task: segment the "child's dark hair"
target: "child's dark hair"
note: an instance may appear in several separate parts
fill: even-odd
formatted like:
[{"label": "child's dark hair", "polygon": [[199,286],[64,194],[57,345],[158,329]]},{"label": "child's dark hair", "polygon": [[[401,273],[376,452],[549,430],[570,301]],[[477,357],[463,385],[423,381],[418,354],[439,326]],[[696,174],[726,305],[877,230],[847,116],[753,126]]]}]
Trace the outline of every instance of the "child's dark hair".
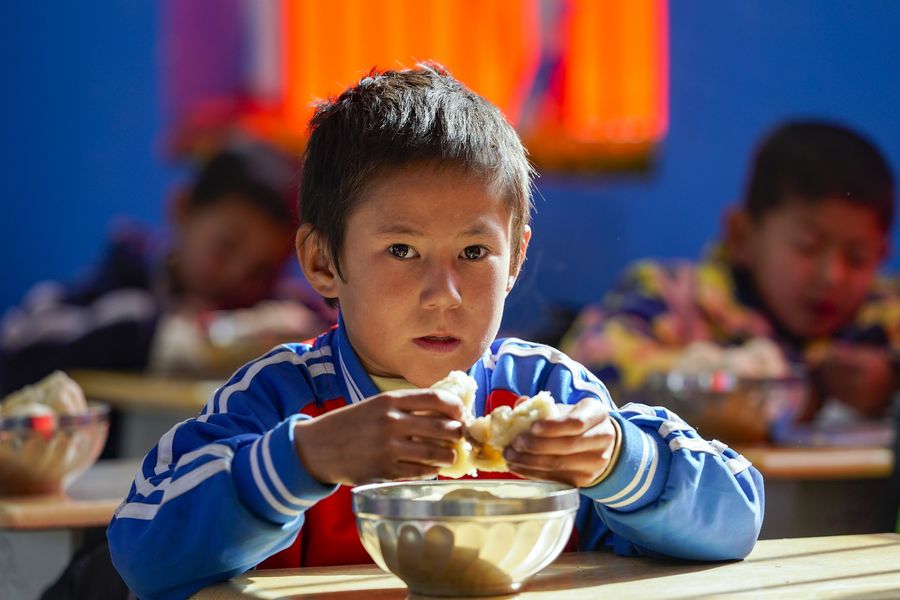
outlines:
[{"label": "child's dark hair", "polygon": [[874,210],[885,231],[890,230],[894,212],[894,183],[890,169],[882,155],[874,145],[859,134],[839,125],[817,121],[793,121],[778,127],[766,137],[758,148],[750,173],[745,199],[745,205],[750,215],[757,220],[773,209],[790,201],[813,203],[832,198],[842,198]]},{"label": "child's dark hair", "polygon": [[296,202],[299,161],[291,159],[288,155],[260,143],[241,142],[229,144],[202,165],[191,189],[189,204],[190,209],[204,208],[228,199],[236,199],[251,204],[287,227],[294,227],[294,210]]},{"label": "child's dark hair", "polygon": [[[376,178],[394,169],[416,163],[432,164],[437,168],[448,166],[460,167],[470,174],[484,179],[508,201],[512,218],[512,247],[516,250],[530,218],[532,169],[518,135],[496,107],[464,86],[436,63],[424,63],[413,69],[380,71],[374,70],[335,99],[320,104],[310,123],[310,139],[306,150],[300,192],[299,214],[301,224],[309,223],[318,231],[341,278],[340,256],[347,220],[369,184]],[[514,267],[518,267],[518,252],[513,251]]]}]

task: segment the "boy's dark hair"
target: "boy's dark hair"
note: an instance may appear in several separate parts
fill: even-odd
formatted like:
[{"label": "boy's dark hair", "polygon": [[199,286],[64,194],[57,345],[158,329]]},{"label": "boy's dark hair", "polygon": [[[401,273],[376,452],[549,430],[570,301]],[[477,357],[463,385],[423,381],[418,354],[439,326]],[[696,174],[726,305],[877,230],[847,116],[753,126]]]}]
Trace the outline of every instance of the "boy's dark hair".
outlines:
[{"label": "boy's dark hair", "polygon": [[750,173],[745,199],[745,205],[750,215],[758,220],[770,211],[790,201],[813,203],[832,198],[842,198],[874,210],[885,231],[890,230],[894,212],[894,183],[890,169],[882,155],[874,145],[859,134],[843,126],[819,121],[793,121],[778,127],[765,138],[757,150]]},{"label": "boy's dark hair", "polygon": [[507,199],[512,217],[513,260],[517,269],[519,242],[530,217],[532,169],[518,135],[497,108],[452,77],[446,69],[436,63],[424,63],[413,69],[380,71],[375,70],[334,99],[319,104],[310,123],[310,136],[306,151],[301,182],[299,212],[301,224],[310,223],[320,234],[337,271],[342,278],[340,258],[347,220],[371,181],[395,169],[417,163],[433,164],[437,168],[448,166],[460,167],[470,174],[482,178]]},{"label": "boy's dark hair", "polygon": [[249,203],[287,227],[294,226],[294,209],[296,201],[299,161],[293,159],[286,154],[260,143],[243,140],[230,143],[202,165],[192,187],[188,204],[190,209],[202,208],[213,205],[230,198]]}]

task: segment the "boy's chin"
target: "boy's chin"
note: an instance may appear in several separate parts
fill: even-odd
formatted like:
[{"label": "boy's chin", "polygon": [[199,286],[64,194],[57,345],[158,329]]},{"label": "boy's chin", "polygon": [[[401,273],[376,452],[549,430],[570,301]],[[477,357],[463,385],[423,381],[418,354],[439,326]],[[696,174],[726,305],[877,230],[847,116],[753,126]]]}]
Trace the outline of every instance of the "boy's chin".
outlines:
[{"label": "boy's chin", "polygon": [[446,366],[440,365],[436,365],[432,368],[414,369],[409,369],[407,373],[402,377],[415,386],[421,388],[428,388],[438,381],[446,377],[451,371],[458,370],[467,372],[471,364],[465,365],[450,365]]}]

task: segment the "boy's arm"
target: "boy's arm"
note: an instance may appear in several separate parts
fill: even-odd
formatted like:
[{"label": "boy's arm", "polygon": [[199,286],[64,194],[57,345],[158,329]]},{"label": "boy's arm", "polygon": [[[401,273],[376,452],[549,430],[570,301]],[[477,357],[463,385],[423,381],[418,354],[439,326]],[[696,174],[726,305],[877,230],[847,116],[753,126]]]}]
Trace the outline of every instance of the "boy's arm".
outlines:
[{"label": "boy's arm", "polygon": [[509,390],[517,394],[531,395],[541,390],[549,390],[559,403],[576,404],[589,397],[606,407],[617,426],[620,446],[611,468],[595,486],[581,489],[593,501],[595,512],[580,511],[578,523],[583,547],[593,549],[599,544],[611,545],[620,553],[645,553],[700,560],[720,560],[744,558],[754,546],[762,523],[764,500],[762,476],[744,458],[722,444],[701,439],[693,428],[665,408],[630,404],[617,411],[603,384],[579,364],[552,348],[507,339],[493,357],[492,387]]},{"label": "boy's arm", "polygon": [[581,312],[561,342],[562,350],[590,369],[605,381],[621,385],[628,390],[639,386],[650,373],[667,370],[677,357],[679,346],[691,342],[690,333],[699,327],[700,321],[690,295],[693,285],[691,267],[679,267],[673,272],[658,264],[647,261],[636,264],[627,271],[614,290],[607,294],[601,303],[587,306]]},{"label": "boy's arm", "polygon": [[643,553],[698,560],[723,560],[744,558],[752,549],[758,537],[764,513],[764,490],[762,476],[747,460],[720,442],[702,440],[696,431],[665,408],[630,404],[611,414],[620,426],[622,444],[617,462],[607,477],[594,487],[583,489],[583,493],[593,499],[602,523],[611,530],[614,539],[607,541],[619,553]]},{"label": "boy's arm", "polygon": [[107,532],[114,564],[131,589],[141,598],[186,597],[204,585],[241,573],[292,542],[302,525],[304,511],[336,488],[322,484],[311,477],[298,458],[294,445],[295,423],[306,416],[297,414],[305,403],[312,402],[310,370],[306,370],[304,355],[282,347],[243,367],[227,384],[218,390],[198,417],[177,424],[147,456],[125,501],[118,508]]}]

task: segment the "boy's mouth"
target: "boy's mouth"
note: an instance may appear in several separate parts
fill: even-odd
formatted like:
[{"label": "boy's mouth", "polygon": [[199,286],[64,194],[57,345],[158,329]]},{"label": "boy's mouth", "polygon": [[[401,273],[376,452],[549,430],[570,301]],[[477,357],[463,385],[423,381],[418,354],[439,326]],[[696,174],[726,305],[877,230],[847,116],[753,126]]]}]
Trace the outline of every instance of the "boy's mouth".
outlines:
[{"label": "boy's mouth", "polygon": [[454,350],[462,343],[459,339],[451,336],[435,335],[430,335],[417,338],[413,340],[417,346],[425,350],[437,352],[449,352]]}]

